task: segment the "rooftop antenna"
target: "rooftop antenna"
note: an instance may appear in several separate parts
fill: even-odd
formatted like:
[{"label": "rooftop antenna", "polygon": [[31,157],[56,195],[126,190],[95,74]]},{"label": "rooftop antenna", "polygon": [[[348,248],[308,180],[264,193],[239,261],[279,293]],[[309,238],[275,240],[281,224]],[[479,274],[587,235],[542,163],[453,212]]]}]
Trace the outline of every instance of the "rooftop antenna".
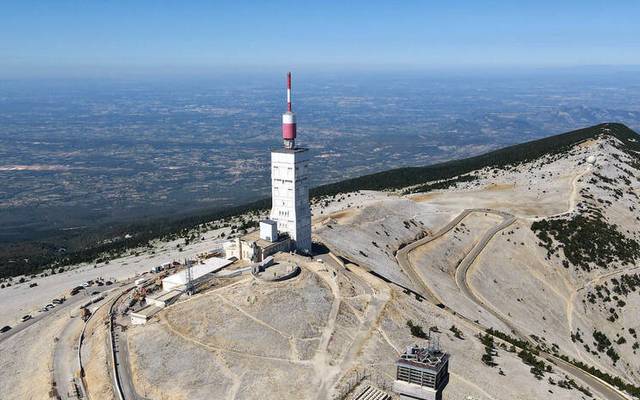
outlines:
[{"label": "rooftop antenna", "polygon": [[440,335],[434,335],[434,337],[429,339],[429,352],[432,353],[437,353],[441,351],[439,336]]}]

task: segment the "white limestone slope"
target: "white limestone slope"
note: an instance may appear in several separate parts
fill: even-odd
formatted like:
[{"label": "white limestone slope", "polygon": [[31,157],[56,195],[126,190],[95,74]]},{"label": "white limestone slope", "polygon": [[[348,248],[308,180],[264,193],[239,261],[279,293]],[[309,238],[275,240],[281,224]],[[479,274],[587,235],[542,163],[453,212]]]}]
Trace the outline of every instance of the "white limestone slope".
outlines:
[{"label": "white limestone slope", "polygon": [[[466,279],[469,288],[481,302],[523,333],[537,340],[543,347],[576,359],[634,384],[640,384],[640,362],[636,331],[640,330],[640,290],[622,289],[626,294],[615,293],[621,287],[611,280],[638,273],[638,253],[634,262],[625,264],[614,259],[604,267],[589,263],[588,267],[567,263],[561,243],[555,241],[556,252],[549,254],[531,227],[532,222],[550,219],[567,219],[586,215],[590,207],[601,211],[604,221],[628,239],[640,242],[638,153],[622,151],[623,143],[607,134],[604,127],[602,136],[580,143],[564,153],[544,156],[534,161],[504,168],[487,168],[471,173],[477,180],[457,184],[455,188],[405,196],[390,194],[360,209],[334,210],[335,219],[316,228],[316,234],[335,251],[386,278],[405,287],[408,277],[390,257],[402,241],[409,241],[413,232],[393,236],[379,235],[380,227],[394,225],[411,216],[422,222],[420,226],[426,234],[432,234],[465,209],[484,208],[511,213],[517,218],[515,223],[492,238],[470,267]],[[411,252],[410,261],[421,268],[419,272],[442,302],[466,317],[507,332],[508,328],[464,296],[455,281],[455,269],[482,231],[495,222],[480,218],[438,239]],[[603,332],[611,344],[597,351],[594,333]],[[596,156],[593,164],[585,162],[589,156]],[[617,363],[607,351],[620,357]],[[376,255],[364,258],[361,252]],[[598,298],[597,285],[604,296]],[[613,309],[617,318],[611,321]],[[600,249],[604,253],[612,249]]]}]

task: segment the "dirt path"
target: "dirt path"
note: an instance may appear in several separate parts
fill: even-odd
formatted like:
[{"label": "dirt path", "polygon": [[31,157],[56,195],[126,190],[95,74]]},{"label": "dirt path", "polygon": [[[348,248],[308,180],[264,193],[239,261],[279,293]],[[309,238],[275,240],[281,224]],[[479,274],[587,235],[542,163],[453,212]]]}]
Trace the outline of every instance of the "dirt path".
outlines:
[{"label": "dirt path", "polygon": [[578,186],[577,184],[580,179],[589,172],[590,172],[593,166],[589,165],[585,170],[581,172],[576,174],[573,178],[571,182],[571,190],[568,197],[567,202],[567,210],[563,212],[555,214],[543,216],[533,217],[518,217],[521,219],[531,221],[538,221],[544,219],[557,217],[573,213],[577,205],[577,200],[579,192]]},{"label": "dirt path", "polygon": [[640,270],[640,266],[633,266],[633,267],[621,269],[603,274],[595,277],[581,286],[575,290],[578,292],[584,290],[587,286],[591,286],[595,284],[600,284],[605,279],[618,274],[629,273],[632,271]]},{"label": "dirt path", "polygon": [[167,319],[162,316],[159,317],[161,323],[163,323],[165,327],[173,333],[179,336],[185,340],[200,347],[202,347],[214,351],[225,353],[233,353],[248,358],[253,358],[279,362],[283,362],[306,365],[310,363],[309,361],[295,361],[287,358],[283,358],[259,355],[237,350],[229,349],[219,347],[209,344],[187,335],[182,332],[170,323]]},{"label": "dirt path", "polygon": [[220,294],[217,295],[223,303],[224,303],[250,319],[255,322],[277,333],[288,340],[290,348],[291,360],[294,361],[300,361],[300,356],[297,350],[297,347],[295,342],[296,338],[294,335],[290,335],[286,333],[279,330],[273,326],[266,322],[254,316],[243,309],[239,306],[233,303]]},{"label": "dirt path", "polygon": [[232,384],[229,390],[227,395],[227,399],[232,400],[236,398],[239,391],[241,387],[242,381],[242,376],[238,376],[238,374],[234,373],[228,365],[226,360],[224,356],[221,352],[215,352],[216,357],[218,360],[222,368],[221,369],[224,376],[231,380]]},{"label": "dirt path", "polygon": [[485,390],[478,386],[474,383],[466,379],[462,376],[454,373],[455,372],[450,372],[450,375],[456,379],[471,387],[472,387],[479,392],[488,399],[491,400],[496,400],[495,398],[485,391]]},{"label": "dirt path", "polygon": [[379,330],[379,320],[383,312],[386,305],[391,297],[391,290],[385,282],[368,273],[357,265],[349,264],[347,267],[354,273],[364,280],[371,288],[373,292],[371,299],[366,309],[364,318],[361,322],[357,332],[349,347],[349,349],[340,362],[340,371],[346,372],[353,366],[360,352],[371,337],[373,332]]},{"label": "dirt path", "polygon": [[319,345],[311,362],[315,372],[316,382],[314,382],[318,388],[316,399],[322,400],[328,398],[327,394],[340,371],[336,365],[331,365],[331,361],[328,355],[328,347],[335,330],[337,317],[342,299],[340,293],[339,286],[335,279],[334,271],[328,266],[324,266],[313,270],[321,279],[327,283],[331,290],[333,296],[333,300],[327,323],[322,331]]},{"label": "dirt path", "polygon": [[277,333],[287,339],[294,339],[293,335],[289,335],[281,331],[264,321],[252,315],[240,307],[230,301],[223,296],[217,293],[217,297],[225,304],[234,309],[248,318],[257,323]]}]

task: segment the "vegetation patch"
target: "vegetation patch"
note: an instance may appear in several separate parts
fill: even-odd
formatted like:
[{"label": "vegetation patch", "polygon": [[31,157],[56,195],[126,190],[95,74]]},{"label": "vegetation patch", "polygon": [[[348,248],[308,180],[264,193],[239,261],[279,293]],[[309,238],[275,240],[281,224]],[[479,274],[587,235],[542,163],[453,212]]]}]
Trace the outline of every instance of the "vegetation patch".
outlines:
[{"label": "vegetation patch", "polygon": [[480,334],[479,338],[481,342],[485,347],[485,352],[482,356],[481,359],[484,364],[493,367],[499,365],[494,361],[494,357],[497,356],[497,352],[495,348],[494,340],[492,335],[487,334]]},{"label": "vegetation patch", "polygon": [[[618,376],[613,376],[594,367],[577,360],[571,359],[567,356],[559,353],[557,348],[555,346],[553,354],[557,357],[596,377],[617,388],[630,394],[636,398],[640,399],[640,387],[626,382]],[[514,338],[502,332],[489,328],[486,331],[486,332],[507,342],[522,349],[527,349],[528,352],[532,354],[538,354],[538,349],[532,349],[530,343],[520,339]]]},{"label": "vegetation patch", "polygon": [[571,359],[565,355],[556,354],[557,357],[585,371],[594,376],[619,389],[628,393],[634,397],[640,399],[640,387],[634,385],[626,382],[618,376],[613,376],[594,367],[577,360]]},{"label": "vegetation patch", "polygon": [[525,349],[518,352],[518,357],[527,365],[531,366],[530,371],[539,381],[544,377],[544,373],[552,371],[551,365],[546,364],[543,360],[538,359],[535,354]]},{"label": "vegetation patch", "polygon": [[[604,333],[594,329],[593,336],[594,340],[595,340],[594,344],[596,347],[598,352],[602,352],[606,351],[607,356],[609,356],[613,362],[614,366],[620,357],[614,348],[611,341]],[[624,343],[618,343],[623,344]]]},{"label": "vegetation patch", "polygon": [[626,296],[631,293],[636,291],[636,289],[640,287],[640,275],[636,274],[624,274],[617,278],[612,278],[611,282],[613,285],[612,291],[617,294]]},{"label": "vegetation patch", "polygon": [[470,182],[478,179],[478,177],[473,175],[464,175],[451,179],[441,181],[426,183],[409,188],[402,191],[402,194],[422,193],[426,193],[435,190],[439,190],[448,189],[455,186],[456,184],[466,182]]},{"label": "vegetation patch", "polygon": [[552,378],[549,378],[549,383],[553,385],[557,385],[564,389],[570,390],[574,389],[578,390],[584,394],[589,397],[593,397],[593,395],[588,388],[579,385],[572,379],[565,375],[565,379],[554,382]]},{"label": "vegetation patch", "polygon": [[[540,240],[542,245],[547,251],[550,257],[561,249],[568,262],[586,271],[590,271],[592,264],[605,269],[612,263],[619,262],[624,265],[633,264],[640,256],[640,243],[623,235],[615,225],[608,224],[599,211],[593,211],[586,215],[576,215],[569,219],[547,219],[533,222],[531,228]],[[559,242],[559,246],[554,245]]]},{"label": "vegetation patch", "polygon": [[450,330],[454,335],[455,337],[459,339],[464,340],[464,338],[461,330],[454,325],[452,325],[450,329]]},{"label": "vegetation patch", "polygon": [[412,336],[422,339],[427,339],[429,338],[428,334],[424,332],[423,328],[419,325],[413,324],[415,323],[411,320],[407,320],[407,325],[410,329]]},{"label": "vegetation patch", "polygon": [[526,349],[536,355],[540,352],[538,348],[532,348],[531,344],[527,341],[515,338],[507,334],[497,330],[491,328],[486,329],[487,334],[497,337],[517,347],[522,349]]}]

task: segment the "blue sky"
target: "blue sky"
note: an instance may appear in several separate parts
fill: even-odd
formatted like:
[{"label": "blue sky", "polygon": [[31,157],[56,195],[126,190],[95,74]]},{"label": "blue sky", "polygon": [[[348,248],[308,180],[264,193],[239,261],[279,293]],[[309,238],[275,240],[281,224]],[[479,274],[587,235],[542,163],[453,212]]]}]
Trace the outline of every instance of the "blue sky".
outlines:
[{"label": "blue sky", "polygon": [[101,71],[195,71],[215,69],[310,68],[405,68],[410,69],[522,67],[593,65],[640,65],[640,1],[562,1],[439,1],[227,1],[160,1],[132,0],[126,1],[4,0],[0,8],[0,76]]}]

